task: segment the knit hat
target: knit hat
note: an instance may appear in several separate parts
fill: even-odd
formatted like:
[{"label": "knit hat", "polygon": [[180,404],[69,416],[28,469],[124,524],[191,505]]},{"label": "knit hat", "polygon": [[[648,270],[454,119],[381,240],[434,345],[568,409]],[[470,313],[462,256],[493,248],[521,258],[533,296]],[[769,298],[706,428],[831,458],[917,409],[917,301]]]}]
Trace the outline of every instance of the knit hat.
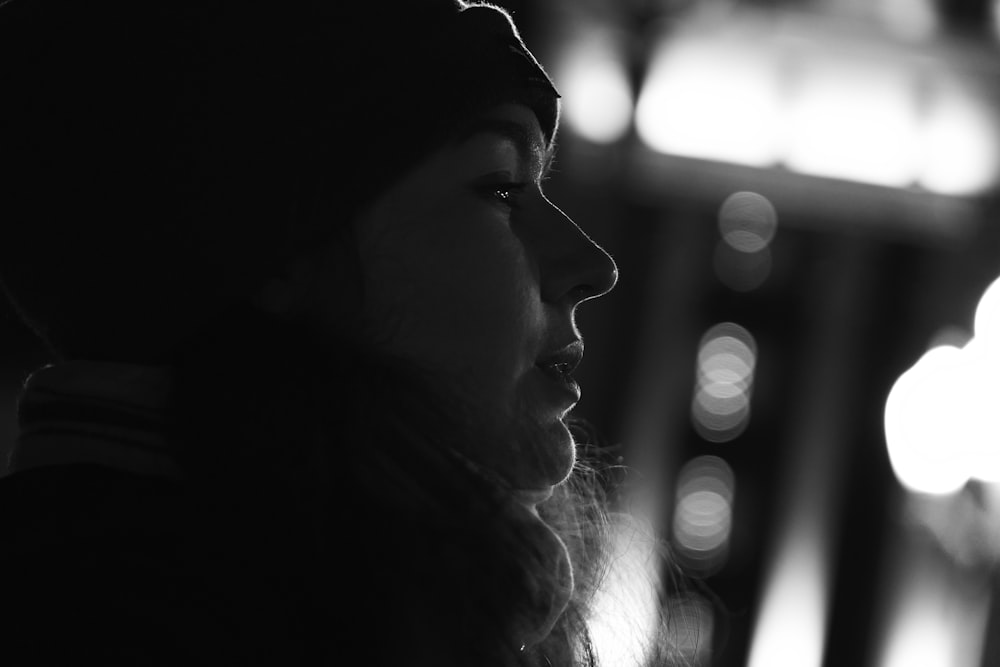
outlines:
[{"label": "knit hat", "polygon": [[88,356],[126,355],[121,340],[171,339],[173,329],[215,307],[218,295],[251,290],[282,262],[289,225],[299,224],[324,202],[321,228],[346,223],[436,147],[464,120],[501,102],[519,102],[533,109],[549,142],[558,124],[558,95],[546,73],[525,46],[508,13],[495,7],[452,0],[393,0],[346,2],[311,0],[173,0],[164,4],[123,0],[9,0],[0,5],[0,89],[6,91],[0,121],[0,275],[26,315],[60,347]]}]

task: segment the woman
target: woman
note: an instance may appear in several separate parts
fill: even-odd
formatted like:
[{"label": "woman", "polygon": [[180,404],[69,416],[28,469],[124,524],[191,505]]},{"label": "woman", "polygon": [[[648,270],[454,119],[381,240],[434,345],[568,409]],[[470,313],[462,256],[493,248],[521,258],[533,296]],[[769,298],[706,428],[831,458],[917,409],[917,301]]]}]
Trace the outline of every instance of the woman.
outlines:
[{"label": "woman", "polygon": [[576,307],[613,289],[615,263],[543,195],[542,183],[552,163],[559,95],[503,10],[445,0],[372,3],[179,2],[155,7],[121,1],[14,0],[0,7],[5,86],[24,103],[4,112],[5,193],[11,224],[0,255],[0,271],[13,304],[51,348],[56,361],[29,377],[20,402],[21,435],[0,498],[10,522],[4,568],[11,576],[4,612],[13,664],[329,664],[345,660],[375,665],[595,665],[587,605],[605,569],[610,516],[601,505],[603,474],[578,456],[570,412],[581,395],[571,373],[584,355]]}]

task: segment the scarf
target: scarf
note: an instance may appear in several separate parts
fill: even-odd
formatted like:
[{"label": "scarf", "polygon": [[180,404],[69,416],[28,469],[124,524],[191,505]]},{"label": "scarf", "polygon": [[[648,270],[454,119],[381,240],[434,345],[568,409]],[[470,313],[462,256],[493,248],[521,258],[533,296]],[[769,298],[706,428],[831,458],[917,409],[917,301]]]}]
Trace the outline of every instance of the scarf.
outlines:
[{"label": "scarf", "polygon": [[43,367],[29,376],[24,385],[18,404],[19,437],[11,454],[9,469],[11,473],[44,466],[75,464],[95,464],[143,475],[178,477],[182,474],[173,458],[168,439],[169,427],[164,411],[171,380],[169,371],[162,368],[104,362],[72,361]]}]

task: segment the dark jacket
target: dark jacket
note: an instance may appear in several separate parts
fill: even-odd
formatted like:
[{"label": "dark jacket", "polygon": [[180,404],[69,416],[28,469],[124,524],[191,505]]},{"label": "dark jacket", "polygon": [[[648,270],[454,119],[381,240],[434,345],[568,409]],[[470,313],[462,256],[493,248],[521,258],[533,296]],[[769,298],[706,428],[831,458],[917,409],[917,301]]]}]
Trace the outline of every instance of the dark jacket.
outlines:
[{"label": "dark jacket", "polygon": [[[549,530],[442,448],[428,442],[412,424],[434,419],[421,400],[406,408],[398,379],[375,381],[370,366],[336,378],[353,392],[327,415],[340,431],[313,449],[293,445],[308,439],[296,414],[315,414],[295,380],[284,398],[261,392],[278,384],[259,381],[235,386],[233,395],[209,378],[183,384],[193,406],[213,414],[167,417],[161,406],[172,380],[164,370],[136,366],[72,362],[43,369],[30,378],[19,404],[20,433],[9,476],[0,480],[0,664],[19,666],[105,665],[330,665],[343,663],[390,667],[501,666],[526,663],[516,644],[522,619],[543,618],[553,597],[538,572],[548,572],[554,552]],[[394,406],[378,420],[370,420],[367,405]]]},{"label": "dark jacket", "polygon": [[170,463],[148,402],[156,398],[158,377],[123,366],[80,365],[42,370],[29,381],[20,404],[21,436],[12,461],[12,472],[0,480],[0,663],[7,665],[281,665],[316,664],[307,640],[317,616],[306,599],[303,561],[309,553],[297,548],[294,515],[277,522],[234,497],[185,480]]},{"label": "dark jacket", "polygon": [[0,611],[2,615],[0,661],[6,665],[309,665],[304,631],[311,619],[302,595],[303,585],[275,535],[261,536],[248,525],[233,525],[233,514],[180,483],[86,463],[35,468],[0,479],[0,506],[2,513]]}]

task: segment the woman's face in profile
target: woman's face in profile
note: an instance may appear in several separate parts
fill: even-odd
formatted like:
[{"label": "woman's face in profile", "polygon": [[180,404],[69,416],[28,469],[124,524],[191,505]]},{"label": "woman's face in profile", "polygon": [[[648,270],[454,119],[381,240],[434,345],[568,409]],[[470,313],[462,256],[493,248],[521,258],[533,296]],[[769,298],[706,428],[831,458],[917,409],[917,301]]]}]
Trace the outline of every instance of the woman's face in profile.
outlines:
[{"label": "woman's face in profile", "polygon": [[[575,461],[575,444],[563,420],[579,399],[578,386],[561,372],[577,363],[582,352],[581,335],[573,321],[577,304],[610,291],[618,277],[613,260],[544,196],[541,187],[550,159],[537,118],[526,106],[508,104],[493,109],[454,143],[432,155],[382,196],[355,225],[365,285],[362,331],[382,351],[405,359],[449,383],[479,436],[467,444],[466,456],[502,475],[515,489],[545,492],[568,476]],[[527,505],[538,501],[526,494]]]}]

